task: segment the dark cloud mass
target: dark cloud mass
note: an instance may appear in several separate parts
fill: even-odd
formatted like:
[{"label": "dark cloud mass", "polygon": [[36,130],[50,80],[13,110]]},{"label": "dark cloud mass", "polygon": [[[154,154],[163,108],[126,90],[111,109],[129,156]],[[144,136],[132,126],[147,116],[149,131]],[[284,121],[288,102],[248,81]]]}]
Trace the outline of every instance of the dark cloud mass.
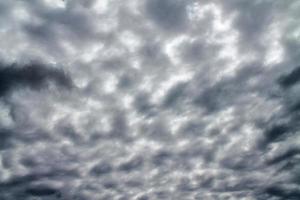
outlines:
[{"label": "dark cloud mass", "polygon": [[13,64],[8,66],[2,64],[0,70],[0,96],[4,95],[11,90],[18,87],[25,87],[27,86],[33,89],[40,89],[45,85],[47,81],[51,81],[58,85],[63,87],[70,88],[71,86],[71,80],[64,72],[57,69],[47,67],[42,64],[36,64],[28,64],[24,66],[17,66],[17,64]]},{"label": "dark cloud mass", "polygon": [[284,75],[279,79],[279,83],[282,87],[286,88],[290,87],[294,85],[298,82],[300,81],[300,67],[298,67],[293,70],[293,71],[286,75]]},{"label": "dark cloud mass", "polygon": [[297,1],[245,0],[90,0],[52,0],[0,1],[0,200],[146,200],[159,199],[182,200],[202,199],[207,200],[300,200],[300,154],[299,119],[300,103],[299,30],[300,5]]}]

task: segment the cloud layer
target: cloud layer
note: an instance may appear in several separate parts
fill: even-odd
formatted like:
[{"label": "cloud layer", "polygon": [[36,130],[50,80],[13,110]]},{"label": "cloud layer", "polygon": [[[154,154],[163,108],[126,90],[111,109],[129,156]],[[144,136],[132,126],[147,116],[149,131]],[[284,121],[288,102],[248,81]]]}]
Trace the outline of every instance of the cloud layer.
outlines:
[{"label": "cloud layer", "polygon": [[118,200],[133,199],[143,200],[150,199],[243,199],[247,200],[280,199],[298,200],[300,196],[299,147],[300,74],[299,69],[299,16],[300,4],[292,1],[246,0],[215,1],[175,0],[102,0],[96,1],[72,0],[32,0],[28,1],[0,1],[0,184],[0,197],[5,200],[32,199],[86,199],[91,200],[114,199]]}]

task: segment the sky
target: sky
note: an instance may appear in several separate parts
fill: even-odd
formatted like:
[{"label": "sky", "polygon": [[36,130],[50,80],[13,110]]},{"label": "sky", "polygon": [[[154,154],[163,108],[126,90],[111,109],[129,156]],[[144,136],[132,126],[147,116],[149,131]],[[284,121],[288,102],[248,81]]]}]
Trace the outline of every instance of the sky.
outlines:
[{"label": "sky", "polygon": [[0,200],[157,200],[296,200],[300,199],[300,46],[300,2],[294,0],[96,0],[0,0]]}]

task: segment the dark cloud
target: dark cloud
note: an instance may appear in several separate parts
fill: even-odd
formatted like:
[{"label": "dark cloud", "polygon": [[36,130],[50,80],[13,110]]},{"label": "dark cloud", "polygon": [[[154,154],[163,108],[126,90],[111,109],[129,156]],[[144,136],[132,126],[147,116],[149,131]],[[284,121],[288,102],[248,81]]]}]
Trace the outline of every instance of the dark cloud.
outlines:
[{"label": "dark cloud", "polygon": [[155,166],[158,166],[168,164],[168,162],[170,162],[174,157],[173,153],[169,151],[161,151],[159,152],[158,152],[154,155],[153,156],[152,161]]},{"label": "dark cloud", "polygon": [[265,138],[264,138],[262,143],[266,146],[270,144],[271,143],[284,139],[284,136],[290,132],[289,128],[290,126],[286,124],[275,124],[271,127],[266,129],[264,133]]},{"label": "dark cloud", "polygon": [[50,140],[50,138],[45,131],[40,130],[34,131],[23,131],[11,129],[2,129],[0,132],[1,142],[0,149],[8,149],[13,147],[19,141],[23,141],[21,142],[32,144],[30,143],[38,142],[44,140]]},{"label": "dark cloud", "polygon": [[285,189],[284,186],[270,186],[265,189],[265,193],[268,195],[265,197],[269,198],[273,198],[274,197],[281,200],[285,199],[289,199],[294,200],[299,199],[300,195],[300,191],[297,189]]},{"label": "dark cloud", "polygon": [[90,172],[91,174],[96,176],[105,175],[111,172],[112,172],[113,168],[110,163],[105,162],[101,162],[92,167],[91,171]]},{"label": "dark cloud", "polygon": [[142,92],[138,94],[137,94],[134,101],[134,106],[137,111],[147,116],[150,116],[154,114],[154,106],[150,101],[150,95],[146,93]]},{"label": "dark cloud", "polygon": [[293,159],[295,155],[296,156],[300,154],[300,150],[296,148],[291,148],[282,153],[277,153],[279,154],[275,156],[275,157],[268,161],[269,164],[274,164],[279,163],[283,161],[289,161]]},{"label": "dark cloud", "polygon": [[141,157],[138,157],[134,158],[121,164],[118,168],[119,168],[119,170],[123,171],[128,172],[139,169],[143,164],[143,159]]},{"label": "dark cloud", "polygon": [[0,133],[1,142],[0,143],[0,149],[4,149],[8,148],[12,145],[11,142],[11,138],[13,137],[14,133],[14,132],[10,130],[4,130],[6,129],[0,131]]},{"label": "dark cloud", "polygon": [[55,195],[59,196],[60,194],[60,192],[59,191],[55,189],[50,187],[40,186],[34,186],[36,187],[27,188],[25,192],[25,194],[27,194],[31,196],[39,196],[37,197],[50,196]]},{"label": "dark cloud", "polygon": [[219,54],[221,50],[221,46],[220,46],[216,44],[209,44],[209,42],[205,38],[199,37],[200,38],[195,41],[190,41],[184,42],[180,45],[179,49],[181,58],[182,59],[184,63],[189,63],[193,65],[196,68],[211,61],[215,57]]},{"label": "dark cloud", "polygon": [[166,31],[171,32],[183,31],[183,30],[186,26],[188,22],[187,17],[187,11],[185,7],[186,4],[182,1],[174,0],[176,1],[166,0],[148,0],[145,5],[145,9],[150,18],[158,27]]},{"label": "dark cloud", "polygon": [[175,104],[179,101],[180,97],[183,97],[184,95],[184,90],[186,86],[186,83],[180,83],[176,85],[167,92],[169,93],[165,95],[165,98],[163,102],[163,107],[172,107],[177,105]]},{"label": "dark cloud", "polygon": [[57,69],[48,67],[42,64],[29,64],[22,66],[17,66],[16,64],[8,65],[2,65],[0,71],[0,96],[2,96],[14,89],[20,87],[29,87],[33,89],[40,89],[46,86],[47,82],[51,81],[58,85],[69,89],[72,85],[71,79],[62,71]]},{"label": "dark cloud", "polygon": [[56,171],[41,173],[36,172],[31,174],[26,174],[28,175],[14,177],[8,181],[4,182],[1,183],[1,187],[2,189],[4,188],[6,189],[13,188],[21,186],[25,186],[34,182],[53,177],[58,177],[63,175],[67,175],[66,171],[58,170]]},{"label": "dark cloud", "polygon": [[283,76],[279,78],[279,83],[282,87],[287,88],[288,88],[294,85],[298,82],[300,81],[300,67],[296,67],[293,71],[288,74]]}]

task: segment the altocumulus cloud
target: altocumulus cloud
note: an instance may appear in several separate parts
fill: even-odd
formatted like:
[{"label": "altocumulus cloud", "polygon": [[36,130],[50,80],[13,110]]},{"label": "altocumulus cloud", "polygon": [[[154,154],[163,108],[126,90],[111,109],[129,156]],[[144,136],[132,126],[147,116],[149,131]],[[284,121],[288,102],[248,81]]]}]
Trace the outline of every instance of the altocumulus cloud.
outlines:
[{"label": "altocumulus cloud", "polygon": [[0,185],[0,199],[7,200],[45,199],[54,200],[155,199],[193,199],[298,200],[300,196],[300,140],[299,136],[300,84],[300,57],[299,22],[300,5],[297,1],[245,0],[89,0],[48,0],[8,1],[0,0]]}]

